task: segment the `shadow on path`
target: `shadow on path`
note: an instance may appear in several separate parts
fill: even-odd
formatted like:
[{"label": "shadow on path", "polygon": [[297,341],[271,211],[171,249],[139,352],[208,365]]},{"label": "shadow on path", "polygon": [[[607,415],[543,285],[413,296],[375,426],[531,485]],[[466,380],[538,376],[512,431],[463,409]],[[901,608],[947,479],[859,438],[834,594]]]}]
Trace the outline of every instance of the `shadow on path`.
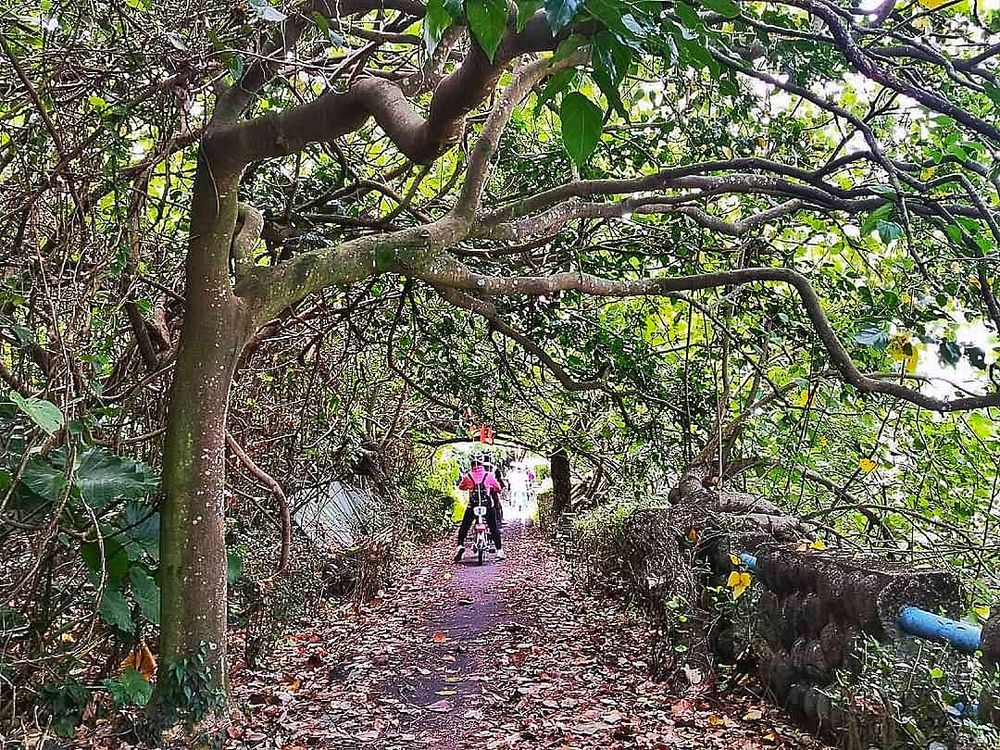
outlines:
[{"label": "shadow on path", "polygon": [[[421,655],[421,668],[411,677],[403,681],[395,692],[398,698],[420,709],[413,720],[400,723],[404,732],[415,736],[425,747],[447,749],[463,747],[460,737],[468,732],[475,736],[477,725],[481,726],[484,745],[495,738],[483,694],[488,690],[499,659],[494,645],[520,626],[511,624],[503,600],[501,566],[515,564],[510,560],[497,562],[488,554],[483,565],[479,565],[475,557],[468,553],[463,561],[444,573],[454,595],[443,608],[422,625],[430,644]],[[514,554],[522,550],[523,524],[517,523],[504,528],[505,546]]]}]

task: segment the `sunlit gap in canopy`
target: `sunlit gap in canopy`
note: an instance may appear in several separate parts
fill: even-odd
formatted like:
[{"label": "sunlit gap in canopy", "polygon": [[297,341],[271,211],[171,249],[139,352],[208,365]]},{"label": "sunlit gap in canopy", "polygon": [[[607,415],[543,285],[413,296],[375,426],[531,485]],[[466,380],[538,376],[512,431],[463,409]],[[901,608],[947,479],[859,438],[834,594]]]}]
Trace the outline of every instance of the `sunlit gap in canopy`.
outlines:
[{"label": "sunlit gap in canopy", "polygon": [[551,481],[547,459],[514,442],[497,439],[493,442],[463,441],[442,446],[434,453],[432,470],[437,482],[447,484],[454,499],[453,519],[460,520],[468,498],[466,492],[457,489],[457,485],[462,476],[469,471],[472,460],[476,458],[483,460],[487,470],[493,471],[504,488],[501,498],[504,522],[525,522],[538,519],[538,496],[551,490]]}]

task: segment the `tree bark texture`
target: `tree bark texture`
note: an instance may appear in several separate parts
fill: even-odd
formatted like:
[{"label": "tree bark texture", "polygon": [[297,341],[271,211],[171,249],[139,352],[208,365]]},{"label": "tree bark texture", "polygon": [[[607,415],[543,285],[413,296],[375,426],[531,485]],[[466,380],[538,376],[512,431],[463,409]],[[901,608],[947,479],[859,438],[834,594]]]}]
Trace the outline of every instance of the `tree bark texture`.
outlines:
[{"label": "tree bark texture", "polygon": [[245,303],[232,294],[229,272],[230,245],[236,222],[238,175],[214,173],[208,160],[200,159],[193,196],[192,219],[186,265],[186,306],[172,390],[165,445],[163,477],[164,500],[160,533],[162,608],[160,652],[163,666],[194,653],[202,643],[210,645],[209,663],[217,684],[225,684],[226,605],[227,567],[224,528],[225,447],[227,408],[234,367],[252,328],[252,317]]},{"label": "tree bark texture", "polygon": [[550,453],[550,471],[552,479],[552,489],[553,493],[552,512],[554,517],[558,518],[562,513],[571,510],[571,485],[569,456],[565,449],[560,448]]}]

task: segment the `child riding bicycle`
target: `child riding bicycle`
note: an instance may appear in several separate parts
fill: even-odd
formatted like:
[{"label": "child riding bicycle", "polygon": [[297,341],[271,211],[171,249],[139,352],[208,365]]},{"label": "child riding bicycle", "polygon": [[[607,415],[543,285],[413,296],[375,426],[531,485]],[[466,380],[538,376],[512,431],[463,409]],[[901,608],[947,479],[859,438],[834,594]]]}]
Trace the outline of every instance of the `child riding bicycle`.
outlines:
[{"label": "child riding bicycle", "polygon": [[501,560],[505,558],[499,526],[497,512],[498,499],[501,488],[494,474],[487,469],[482,458],[474,455],[470,463],[470,470],[463,476],[458,485],[458,489],[469,491],[469,501],[458,532],[458,546],[454,558],[455,563],[460,562],[465,552],[465,541],[475,517],[474,508],[478,505],[484,505],[487,509],[485,519],[496,550],[495,560]]}]

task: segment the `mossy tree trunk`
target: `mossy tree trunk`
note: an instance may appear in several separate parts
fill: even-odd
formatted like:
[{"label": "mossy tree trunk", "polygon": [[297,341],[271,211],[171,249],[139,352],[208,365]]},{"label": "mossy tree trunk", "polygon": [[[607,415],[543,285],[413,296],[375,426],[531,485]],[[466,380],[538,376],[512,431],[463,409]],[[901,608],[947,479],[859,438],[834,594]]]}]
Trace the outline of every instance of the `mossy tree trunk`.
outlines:
[{"label": "mossy tree trunk", "polygon": [[164,454],[163,483],[164,496],[160,537],[161,567],[161,662],[163,666],[194,653],[203,642],[211,647],[209,662],[216,684],[225,684],[225,670],[227,561],[224,530],[225,441],[228,398],[235,363],[252,329],[252,316],[245,303],[233,294],[230,273],[230,249],[238,208],[239,175],[219,173],[204,156],[200,159],[194,188],[189,245],[185,269],[185,313],[171,395]]}]

